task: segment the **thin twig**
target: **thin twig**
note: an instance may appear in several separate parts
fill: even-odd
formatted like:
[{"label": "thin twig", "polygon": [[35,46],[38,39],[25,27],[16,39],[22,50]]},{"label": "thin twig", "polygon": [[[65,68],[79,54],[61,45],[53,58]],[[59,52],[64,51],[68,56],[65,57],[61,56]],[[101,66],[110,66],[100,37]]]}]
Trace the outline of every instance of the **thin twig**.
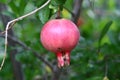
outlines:
[{"label": "thin twig", "polygon": [[13,24],[14,26],[13,22],[14,23],[23,19],[35,13],[46,6],[47,5],[48,5],[51,0],[48,0],[47,2],[40,7],[31,12],[27,14],[17,18],[8,22],[7,26],[6,26],[7,30],[5,30],[5,32],[10,29],[7,28],[7,27],[11,27],[9,26]]},{"label": "thin twig", "polygon": [[[10,24],[8,30],[12,28],[12,26],[17,22],[14,22]],[[0,33],[0,34],[4,34],[6,31],[6,30]]]},{"label": "thin twig", "polygon": [[5,50],[3,59],[1,64],[0,69],[1,70],[4,64],[6,56],[7,48],[7,44],[5,44]]},{"label": "thin twig", "polygon": [[48,0],[47,2],[40,7],[31,12],[27,14],[17,18],[8,22],[8,23],[5,30],[5,47],[4,56],[1,64],[0,69],[1,70],[4,64],[6,56],[7,48],[8,41],[7,43],[8,30],[11,28],[8,27],[11,27],[12,29],[13,26],[16,22],[21,20],[35,13],[41,9],[48,5],[51,0]]}]

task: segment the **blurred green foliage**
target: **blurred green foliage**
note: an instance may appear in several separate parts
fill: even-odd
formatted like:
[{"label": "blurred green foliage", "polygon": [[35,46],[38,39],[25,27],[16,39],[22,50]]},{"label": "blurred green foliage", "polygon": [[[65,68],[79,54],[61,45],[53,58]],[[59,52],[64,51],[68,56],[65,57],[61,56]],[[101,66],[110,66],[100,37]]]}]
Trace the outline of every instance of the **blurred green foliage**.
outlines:
[{"label": "blurred green foliage", "polygon": [[[81,18],[84,24],[80,25],[79,29],[81,33],[81,37],[79,43],[75,49],[71,52],[71,65],[65,69],[67,69],[67,74],[65,74],[65,73],[61,75],[60,80],[109,80],[120,80],[120,23],[119,25],[120,19],[120,1],[118,0],[83,0],[82,8],[81,13]],[[13,28],[13,30],[18,39],[25,43],[26,45],[30,47],[34,50],[40,53],[43,57],[51,62],[51,63],[56,60],[56,56],[52,53],[48,51],[44,48],[40,42],[40,31],[45,22],[53,18],[55,18],[55,12],[58,8],[59,7],[55,5],[63,6],[69,10],[72,11],[73,4],[73,0],[66,0],[66,2],[64,2],[64,0],[57,1],[59,0],[52,0],[52,2],[47,6],[35,14],[26,18],[21,21],[17,22],[17,23]],[[25,77],[25,80],[34,80],[34,78],[38,76],[41,77],[46,74],[49,76],[53,75],[52,74],[48,66],[47,66],[33,55],[32,52],[24,50],[21,46],[17,46],[18,53],[16,56],[16,60],[18,60],[22,65],[23,72]],[[0,0],[0,2],[6,4],[8,8],[8,10],[3,12],[0,12],[8,16],[12,19],[16,18],[29,12],[40,6],[46,2],[48,0]],[[12,80],[14,79],[13,75],[13,71],[9,55],[9,50],[7,55],[8,55],[3,68],[1,72],[0,73],[0,80]],[[4,49],[4,43],[3,38],[0,38],[0,60],[2,60],[2,57]],[[0,30],[3,30],[4,27],[1,20],[0,22]],[[66,12],[63,16],[71,15],[71,13]],[[12,48],[8,47],[10,51]],[[99,44],[100,41],[100,46]]]}]

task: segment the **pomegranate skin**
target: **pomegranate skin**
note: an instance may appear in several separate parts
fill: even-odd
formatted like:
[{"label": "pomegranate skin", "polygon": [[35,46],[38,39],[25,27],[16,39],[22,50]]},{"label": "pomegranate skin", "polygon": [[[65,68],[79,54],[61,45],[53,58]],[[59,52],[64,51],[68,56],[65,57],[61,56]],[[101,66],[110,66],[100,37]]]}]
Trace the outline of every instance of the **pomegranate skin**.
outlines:
[{"label": "pomegranate skin", "polygon": [[65,19],[54,19],[49,21],[43,26],[43,27],[41,31],[40,38],[41,36],[41,42],[46,49],[52,52],[56,53],[58,61],[58,66],[60,67],[65,65],[63,64],[69,65],[70,61],[70,56],[69,56],[71,51],[77,44],[79,40],[80,35],[79,31],[77,27],[72,21]]}]

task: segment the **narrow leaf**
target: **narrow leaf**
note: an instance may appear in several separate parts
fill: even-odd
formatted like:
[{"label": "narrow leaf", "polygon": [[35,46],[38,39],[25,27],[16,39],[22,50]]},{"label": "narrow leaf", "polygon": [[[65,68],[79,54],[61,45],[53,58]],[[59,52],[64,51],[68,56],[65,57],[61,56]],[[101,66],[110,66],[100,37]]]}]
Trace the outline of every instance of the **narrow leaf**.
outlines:
[{"label": "narrow leaf", "polygon": [[18,8],[14,1],[11,1],[9,4],[10,7],[14,13],[18,14],[19,12]]},{"label": "narrow leaf", "polygon": [[111,21],[109,21],[105,26],[102,31],[99,39],[99,44],[100,44],[102,39],[105,35],[109,29],[111,25],[113,22]]},{"label": "narrow leaf", "polygon": [[29,1],[24,0],[20,0],[19,7],[19,13],[21,16],[24,12],[24,10],[28,2]]}]

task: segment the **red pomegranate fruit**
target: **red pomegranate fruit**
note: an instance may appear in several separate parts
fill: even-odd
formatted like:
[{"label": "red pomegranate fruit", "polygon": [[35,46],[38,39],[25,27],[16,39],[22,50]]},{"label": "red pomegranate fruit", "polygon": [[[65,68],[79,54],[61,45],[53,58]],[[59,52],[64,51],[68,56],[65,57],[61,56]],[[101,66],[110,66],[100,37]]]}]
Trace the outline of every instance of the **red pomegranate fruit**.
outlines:
[{"label": "red pomegranate fruit", "polygon": [[76,46],[79,40],[80,35],[79,31],[77,27],[72,21],[65,19],[55,19],[48,21],[43,27],[41,31],[40,38],[41,36],[41,42],[46,49],[50,51],[55,53],[57,57],[58,63],[58,67],[62,67],[66,65],[69,65],[70,63],[70,53],[72,49]]}]

